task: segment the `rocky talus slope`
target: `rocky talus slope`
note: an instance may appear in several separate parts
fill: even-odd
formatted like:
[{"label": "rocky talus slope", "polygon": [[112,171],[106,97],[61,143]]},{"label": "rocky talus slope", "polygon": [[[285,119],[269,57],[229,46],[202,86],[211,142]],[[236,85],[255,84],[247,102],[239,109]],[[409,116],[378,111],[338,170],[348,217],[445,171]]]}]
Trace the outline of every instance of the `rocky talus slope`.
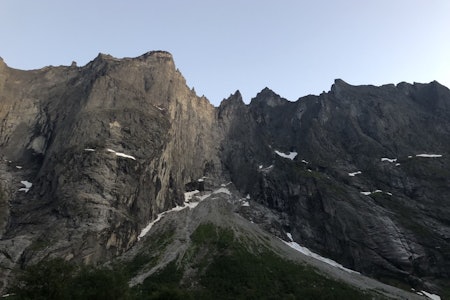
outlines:
[{"label": "rocky talus slope", "polygon": [[[349,268],[392,284],[450,295],[450,127],[450,91],[438,82],[376,86],[353,86],[337,79],[330,91],[317,96],[309,95],[291,103],[265,87],[247,106],[238,91],[216,107],[187,87],[170,54],[163,51],[153,51],[136,58],[117,59],[102,53],[84,67],[64,66],[25,71],[10,68],[0,59],[0,270],[3,290],[15,271],[44,259],[55,257],[86,264],[103,264],[116,260],[133,261],[133,257],[151,248],[152,229],[143,243],[139,241],[143,229],[163,212],[185,204],[185,192],[219,189],[221,184],[231,182],[247,205],[234,212],[245,218],[246,226],[255,226],[287,242],[296,242]],[[208,219],[211,215],[199,212],[185,239],[165,252],[150,269],[137,272],[134,281],[139,282],[184,254],[201,215]],[[222,226],[226,214],[212,218]],[[182,276],[199,276],[192,269]],[[275,252],[285,253],[274,245]],[[222,206],[212,205],[210,211]]]}]

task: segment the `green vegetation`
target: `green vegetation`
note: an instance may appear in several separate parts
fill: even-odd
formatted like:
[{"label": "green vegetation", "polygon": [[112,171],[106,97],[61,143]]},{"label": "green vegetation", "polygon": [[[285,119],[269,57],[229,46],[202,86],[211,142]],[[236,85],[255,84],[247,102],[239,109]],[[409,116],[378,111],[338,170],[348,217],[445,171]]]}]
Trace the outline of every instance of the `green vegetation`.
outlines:
[{"label": "green vegetation", "polygon": [[[149,253],[136,256],[130,263],[112,269],[77,266],[60,259],[41,262],[26,269],[10,292],[15,293],[10,299],[154,299],[358,299],[371,298],[375,295],[364,293],[345,284],[328,278],[309,267],[285,260],[274,253],[266,246],[248,243],[251,239],[243,234],[237,236],[232,229],[219,227],[210,222],[199,226],[191,235],[192,244],[186,256],[177,258],[147,278],[140,285],[130,288],[128,282],[132,276],[154,259]],[[172,234],[163,234],[157,239],[161,242],[171,238]]]},{"label": "green vegetation", "polygon": [[214,247],[219,250],[223,250],[229,247],[233,244],[234,238],[234,234],[231,229],[221,228],[217,227],[211,223],[206,223],[204,224],[200,224],[190,237],[194,244],[198,246],[203,246]]},{"label": "green vegetation", "polygon": [[[193,244],[189,256],[181,259],[179,265],[174,261],[154,275],[147,278],[140,287],[140,296],[146,299],[366,299],[370,296],[341,283],[331,280],[318,273],[314,269],[284,260],[263,246],[255,253],[251,252],[243,241],[246,238],[238,239],[231,229],[218,227],[210,223],[199,225],[191,236]],[[197,278],[190,278],[188,283],[182,281],[186,259],[193,263],[191,267],[197,268],[199,272]]]},{"label": "green vegetation", "polygon": [[21,274],[9,292],[15,295],[7,299],[22,300],[53,300],[68,299],[72,300],[91,299],[110,299],[114,300],[125,299],[131,299],[131,292],[128,286],[127,280],[121,271],[90,267],[85,266],[79,267],[73,264],[60,259],[52,259],[54,260],[43,261],[29,267]]},{"label": "green vegetation", "polygon": [[135,276],[139,271],[144,270],[149,270],[156,265],[159,259],[161,254],[170,243],[172,242],[175,231],[174,227],[164,228],[164,231],[153,234],[152,239],[148,239],[144,241],[144,246],[143,250],[139,253],[130,261],[116,263],[116,268],[121,268],[127,273],[128,277]]}]

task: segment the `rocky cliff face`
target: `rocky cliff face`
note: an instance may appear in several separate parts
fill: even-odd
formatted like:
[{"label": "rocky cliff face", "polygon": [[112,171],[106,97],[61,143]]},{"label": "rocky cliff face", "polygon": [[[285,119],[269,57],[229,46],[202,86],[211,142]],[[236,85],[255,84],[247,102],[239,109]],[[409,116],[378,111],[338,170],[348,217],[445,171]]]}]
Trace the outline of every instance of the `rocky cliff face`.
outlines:
[{"label": "rocky cliff face", "polygon": [[[59,256],[91,263],[108,259],[121,253],[135,243],[141,228],[158,213],[184,201],[184,184],[208,174],[215,176],[221,172],[216,153],[216,135],[212,125],[216,110],[206,99],[197,97],[194,92],[188,89],[182,76],[175,68],[171,54],[164,52],[151,52],[137,58],[120,60],[101,54],[85,67],[52,67],[31,71],[19,71],[1,65],[0,90],[1,136],[2,216],[1,265],[6,270],[18,263],[26,263],[49,256]],[[20,191],[22,181],[33,183],[31,189]]]},{"label": "rocky cliff face", "polygon": [[143,227],[161,212],[183,203],[185,190],[204,189],[203,178],[215,183],[233,181],[240,193],[266,209],[248,209],[240,213],[285,240],[290,232],[294,240],[363,273],[387,280],[407,281],[414,286],[429,284],[445,285],[450,275],[450,203],[448,197],[450,193],[450,91],[438,83],[373,86],[352,86],[338,79],[327,94],[304,97],[295,102],[288,101],[266,88],[246,105],[237,91],[216,108],[188,88],[169,53],[155,50],[136,58],[118,59],[102,54],[84,67],[51,67],[29,71],[11,69],[0,60],[0,185],[0,269],[6,280],[13,269],[51,256],[89,263],[100,263],[122,254],[134,246]]},{"label": "rocky cliff face", "polygon": [[233,141],[222,155],[232,175],[232,180],[243,192],[251,194],[253,199],[279,212],[284,230],[291,232],[295,240],[339,261],[352,268],[388,281],[405,280],[414,285],[420,283],[423,277],[436,277],[447,283],[450,274],[449,239],[449,212],[450,175],[448,171],[450,142],[450,94],[448,89],[436,83],[411,85],[404,83],[379,87],[369,86],[351,86],[338,79],[329,93],[301,98],[296,102],[289,102],[267,89],[258,94],[246,108],[228,114],[237,116],[228,137]]}]

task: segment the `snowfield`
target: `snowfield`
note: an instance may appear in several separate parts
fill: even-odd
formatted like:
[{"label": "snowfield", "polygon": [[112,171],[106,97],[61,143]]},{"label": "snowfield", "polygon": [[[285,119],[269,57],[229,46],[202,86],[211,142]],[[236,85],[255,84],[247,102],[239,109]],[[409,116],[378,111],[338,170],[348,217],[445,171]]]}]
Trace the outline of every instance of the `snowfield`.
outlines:
[{"label": "snowfield", "polygon": [[287,233],[287,235],[290,240],[290,242],[282,241],[286,244],[292,248],[303,254],[311,257],[326,263],[330,265],[350,273],[353,273],[360,274],[360,273],[350,269],[346,268],[340,264],[328,258],[323,257],[313,252],[307,248],[299,245],[299,244],[293,241],[291,233]]},{"label": "snowfield", "polygon": [[289,152],[289,154],[286,154],[279,151],[275,150],[275,153],[281,157],[286,158],[292,160],[296,157],[298,153],[296,152]]},{"label": "snowfield", "polygon": [[439,158],[443,156],[444,155],[436,154],[417,154],[416,157],[429,158]]},{"label": "snowfield", "polygon": [[19,191],[23,191],[23,192],[27,193],[32,186],[33,184],[31,182],[27,181],[21,181],[21,185],[22,183],[25,187],[19,189]]},{"label": "snowfield", "polygon": [[360,171],[355,171],[357,172],[348,173],[349,176],[352,177],[356,176],[357,175],[362,174],[362,172]]},{"label": "snowfield", "polygon": [[[194,196],[201,192],[197,190],[184,193],[184,197],[185,201],[183,205],[181,206],[178,205],[169,210],[163,212],[157,215],[157,218],[149,222],[147,226],[141,230],[141,232],[138,237],[138,241],[147,234],[154,225],[159,221],[160,221],[163,216],[169,213],[182,210],[188,208],[193,209],[202,201],[214,194],[223,193],[231,196],[231,192],[226,187],[222,187],[210,193],[208,193],[202,196]],[[189,202],[195,197],[199,201],[193,202]]]},{"label": "snowfield", "polygon": [[388,158],[384,158],[386,157],[382,158],[381,159],[382,162],[386,161],[390,163],[393,163],[397,161],[397,158],[392,159]]},{"label": "snowfield", "polygon": [[109,152],[113,153],[117,156],[125,158],[130,158],[128,159],[136,160],[136,158],[135,157],[124,153],[118,152],[117,152],[114,150],[107,148],[109,149],[105,149]]}]

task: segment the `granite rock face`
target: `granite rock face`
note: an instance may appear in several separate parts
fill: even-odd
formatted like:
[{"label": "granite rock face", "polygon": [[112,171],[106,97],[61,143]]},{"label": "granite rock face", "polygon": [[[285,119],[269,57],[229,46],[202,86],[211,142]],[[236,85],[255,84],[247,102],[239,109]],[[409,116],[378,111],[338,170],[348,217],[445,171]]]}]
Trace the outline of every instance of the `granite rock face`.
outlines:
[{"label": "granite rock face", "polygon": [[[157,50],[137,58],[120,60],[102,54],[84,67],[50,67],[39,70],[21,71],[8,68],[3,64],[0,69],[1,167],[2,186],[1,243],[1,271],[6,273],[16,264],[26,264],[50,256],[59,256],[91,263],[107,260],[130,248],[135,242],[142,227],[158,213],[184,201],[184,184],[208,174],[215,176],[221,172],[217,155],[215,130],[211,130],[216,111],[206,98],[199,98],[186,85],[184,78],[176,69],[171,54]],[[27,192],[19,191],[24,180],[33,184]]]},{"label": "granite rock face", "polygon": [[92,264],[101,263],[120,255],[133,247],[141,230],[161,212],[184,203],[184,191],[204,188],[201,183],[204,177],[215,183],[232,181],[242,195],[264,208],[258,210],[246,209],[244,216],[283,239],[290,232],[295,241],[360,272],[382,279],[406,281],[414,286],[443,285],[450,277],[450,91],[439,83],[374,86],[353,86],[337,79],[330,92],[289,102],[266,87],[247,106],[238,91],[216,107],[187,87],[170,54],[162,51],[153,51],[136,58],[117,59],[103,53],[85,66],[51,67],[28,71],[14,70],[0,60],[0,186],[0,271],[5,284],[11,270],[52,256]]},{"label": "granite rock face", "polygon": [[[337,79],[330,92],[315,96],[306,96],[295,102],[289,102],[268,89],[264,89],[246,106],[228,114],[236,116],[227,137],[229,147],[221,154],[230,171],[232,180],[243,193],[248,193],[257,201],[289,218],[283,222],[286,232],[290,232],[296,241],[363,273],[382,279],[408,281],[411,285],[422,284],[422,278],[439,278],[445,285],[450,275],[450,245],[449,241],[450,185],[450,91],[439,83],[389,85],[380,87],[368,86],[352,86]],[[222,109],[230,106],[224,101]]]}]

